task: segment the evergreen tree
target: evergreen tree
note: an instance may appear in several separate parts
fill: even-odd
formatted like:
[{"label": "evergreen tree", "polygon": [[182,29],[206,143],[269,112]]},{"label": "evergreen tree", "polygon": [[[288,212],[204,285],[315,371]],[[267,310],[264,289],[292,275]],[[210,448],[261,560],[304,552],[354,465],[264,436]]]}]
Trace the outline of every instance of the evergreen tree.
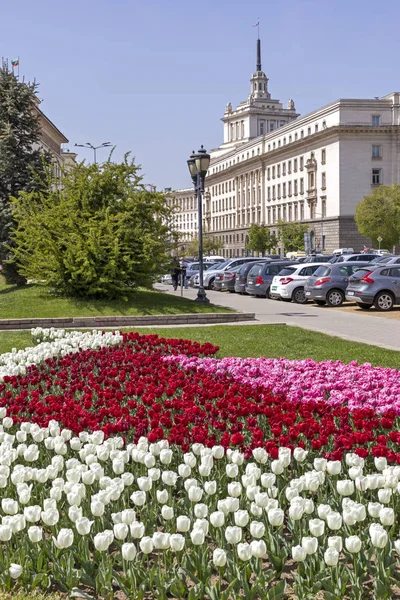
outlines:
[{"label": "evergreen tree", "polygon": [[[73,297],[125,297],[138,286],[151,285],[157,275],[163,272],[169,261],[168,253],[171,234],[168,224],[171,211],[163,194],[146,190],[142,182],[138,167],[126,157],[122,163],[112,163],[111,158],[105,163],[88,165],[81,163],[62,172],[62,186],[43,191],[21,192],[15,201],[13,213],[16,223],[13,239],[15,245],[14,252],[20,271],[25,277],[43,281],[51,288],[61,294]],[[47,176],[51,179],[51,166]]]},{"label": "evergreen tree", "polygon": [[39,149],[40,129],[38,114],[34,107],[37,85],[20,83],[13,73],[9,71],[7,63],[3,62],[0,68],[0,261],[3,266],[3,272],[8,282],[22,283],[23,279],[18,275],[15,263],[7,262],[13,255],[11,240],[11,233],[14,225],[12,214],[12,198],[17,197],[22,191],[31,192],[42,187],[43,161],[48,162],[48,157]]}]

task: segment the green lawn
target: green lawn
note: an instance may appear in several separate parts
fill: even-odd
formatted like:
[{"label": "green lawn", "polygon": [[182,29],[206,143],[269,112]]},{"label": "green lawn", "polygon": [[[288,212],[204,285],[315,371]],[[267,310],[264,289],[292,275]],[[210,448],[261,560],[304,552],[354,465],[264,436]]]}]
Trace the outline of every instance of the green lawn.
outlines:
[{"label": "green lawn", "polygon": [[[153,328],[134,329],[144,334],[153,333],[168,337],[192,339],[201,342],[207,341],[220,346],[219,356],[262,357],[285,357],[290,359],[303,358],[311,358],[318,361],[331,360],[340,360],[346,363],[355,360],[361,363],[369,362],[377,366],[384,366],[394,368],[400,368],[400,352],[383,349],[378,347],[349,341],[296,327],[291,327],[284,325],[220,325],[205,327]],[[9,351],[13,348],[22,348],[31,344],[31,335],[27,332],[0,332],[0,354]]]},{"label": "green lawn", "polygon": [[234,312],[232,310],[211,304],[203,304],[187,299],[153,290],[140,289],[131,295],[128,301],[121,300],[71,299],[54,296],[50,294],[46,286],[32,285],[20,287],[5,284],[4,278],[0,275],[0,319],[21,318],[45,318],[91,316],[115,316],[119,315],[128,316],[179,314],[212,312]]}]

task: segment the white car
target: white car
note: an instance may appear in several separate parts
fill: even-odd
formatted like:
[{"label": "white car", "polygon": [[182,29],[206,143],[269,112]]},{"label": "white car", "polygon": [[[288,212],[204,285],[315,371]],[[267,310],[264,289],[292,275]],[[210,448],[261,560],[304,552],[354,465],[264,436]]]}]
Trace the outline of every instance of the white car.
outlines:
[{"label": "white car", "polygon": [[321,263],[308,263],[288,266],[282,269],[279,274],[273,278],[270,289],[270,298],[287,301],[291,301],[302,304],[308,301],[304,291],[304,285],[307,279],[315,272],[318,267],[319,267],[328,263],[319,262]]}]

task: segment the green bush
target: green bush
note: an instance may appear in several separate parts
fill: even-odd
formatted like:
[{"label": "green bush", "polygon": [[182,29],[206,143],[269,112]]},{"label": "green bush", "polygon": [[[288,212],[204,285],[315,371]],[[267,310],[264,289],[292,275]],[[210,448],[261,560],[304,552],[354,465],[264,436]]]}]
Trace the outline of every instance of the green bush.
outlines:
[{"label": "green bush", "polygon": [[23,193],[14,199],[13,214],[16,224],[13,236],[14,247],[13,251],[20,273],[29,279],[44,282],[57,292],[68,296],[113,298],[123,295],[139,286],[147,286],[167,262],[169,209],[162,194],[144,189],[138,167],[126,157],[122,163],[107,162],[101,165],[80,163],[63,173],[62,186],[51,184],[51,172],[47,172],[48,182],[47,191]]}]

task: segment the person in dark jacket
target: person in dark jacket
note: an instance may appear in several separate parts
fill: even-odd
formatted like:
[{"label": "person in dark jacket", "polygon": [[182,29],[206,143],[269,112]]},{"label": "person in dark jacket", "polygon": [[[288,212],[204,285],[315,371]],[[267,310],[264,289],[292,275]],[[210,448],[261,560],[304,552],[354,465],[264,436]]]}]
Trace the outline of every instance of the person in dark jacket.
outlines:
[{"label": "person in dark jacket", "polygon": [[172,262],[171,273],[172,283],[174,291],[176,291],[178,286],[178,282],[180,273],[180,268],[179,264],[176,260]]},{"label": "person in dark jacket", "polygon": [[180,272],[181,282],[185,289],[188,289],[186,273],[186,270],[187,268],[185,263],[182,259],[180,262]]}]

